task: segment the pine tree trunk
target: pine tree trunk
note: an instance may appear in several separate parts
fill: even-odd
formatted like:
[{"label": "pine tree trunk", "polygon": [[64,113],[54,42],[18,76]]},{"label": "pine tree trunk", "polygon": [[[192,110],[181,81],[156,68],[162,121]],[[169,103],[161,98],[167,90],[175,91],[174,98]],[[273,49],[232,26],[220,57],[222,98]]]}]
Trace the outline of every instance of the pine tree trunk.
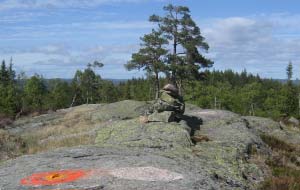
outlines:
[{"label": "pine tree trunk", "polygon": [[[173,47],[173,57],[174,61],[173,59],[174,63],[172,64],[177,65],[177,44],[178,46],[177,38],[176,34],[174,34]],[[171,77],[171,83],[177,87],[178,88],[177,78],[176,75],[176,71],[172,70]],[[177,33],[178,28],[177,30],[177,25],[175,29]]]},{"label": "pine tree trunk", "polygon": [[160,90],[159,77],[157,71],[155,74],[155,99],[158,99],[159,97],[159,90]]},{"label": "pine tree trunk", "polygon": [[88,98],[89,94],[87,90],[86,97],[86,104],[89,104],[89,96]]},{"label": "pine tree trunk", "polygon": [[252,116],[255,116],[254,105],[252,102],[251,107]]},{"label": "pine tree trunk", "polygon": [[299,113],[298,111],[299,118],[300,116],[300,92],[298,98],[299,103],[298,101],[299,104],[298,107],[299,105],[298,109]]},{"label": "pine tree trunk", "polygon": [[182,89],[183,84],[181,83],[183,83],[182,79],[179,79],[179,80],[175,82],[175,84],[178,89],[179,95],[183,96],[183,87]]},{"label": "pine tree trunk", "polygon": [[70,107],[74,107],[73,106],[75,102],[77,97],[77,93],[75,93],[73,97],[72,102],[70,106]]},{"label": "pine tree trunk", "polygon": [[215,95],[214,100],[214,109],[217,109],[217,97]]},{"label": "pine tree trunk", "polygon": [[23,112],[23,108],[21,108],[21,110],[16,114],[15,119],[18,119],[22,116]]}]

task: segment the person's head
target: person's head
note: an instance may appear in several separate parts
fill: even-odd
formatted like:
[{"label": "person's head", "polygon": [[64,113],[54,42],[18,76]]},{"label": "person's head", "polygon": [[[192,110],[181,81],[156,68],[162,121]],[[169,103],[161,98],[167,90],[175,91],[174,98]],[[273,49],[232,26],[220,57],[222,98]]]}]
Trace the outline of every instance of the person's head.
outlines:
[{"label": "person's head", "polygon": [[176,86],[172,84],[168,84],[164,86],[163,89],[165,91],[170,94],[177,95],[178,95],[179,92]]}]

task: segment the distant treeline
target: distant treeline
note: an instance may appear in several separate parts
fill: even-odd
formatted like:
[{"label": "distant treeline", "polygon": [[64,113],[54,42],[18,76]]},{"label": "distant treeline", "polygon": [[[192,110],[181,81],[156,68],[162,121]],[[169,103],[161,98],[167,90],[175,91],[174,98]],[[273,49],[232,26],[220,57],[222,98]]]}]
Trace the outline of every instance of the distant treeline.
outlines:
[{"label": "distant treeline", "polygon": [[[0,70],[0,115],[3,117],[14,117],[28,114],[36,112],[42,113],[51,110],[55,110],[83,104],[108,103],[128,99],[143,101],[153,100],[155,97],[155,86],[154,79],[150,77],[146,79],[141,78],[137,79],[133,79],[114,84],[112,81],[104,80],[89,66],[83,71],[77,71],[71,82],[59,79],[47,80],[43,79],[40,75],[36,75],[29,78],[23,75],[17,75],[12,68],[12,64],[7,65],[3,60]],[[183,94],[186,102],[194,104],[204,108],[213,108],[230,110],[245,115],[251,115],[277,118],[286,115],[292,115],[298,117],[299,109],[298,99],[299,97],[299,87],[291,82],[284,83],[274,80],[261,79],[260,77],[249,74],[245,71],[241,73],[236,73],[230,70],[225,71],[204,71],[205,79],[200,81],[194,80],[185,81]],[[168,82],[165,78],[160,78],[160,87]]]},{"label": "distant treeline", "polygon": [[292,116],[299,117],[299,86],[292,83],[290,79],[285,83],[280,82],[282,81],[267,79],[262,79],[258,76],[255,76],[244,71],[241,73],[234,73],[231,69],[223,72],[221,71],[206,72],[207,79],[203,81],[194,81],[188,82],[185,99],[190,102],[204,108],[215,108],[228,110],[245,115],[261,116],[266,117],[278,118],[284,116]]}]

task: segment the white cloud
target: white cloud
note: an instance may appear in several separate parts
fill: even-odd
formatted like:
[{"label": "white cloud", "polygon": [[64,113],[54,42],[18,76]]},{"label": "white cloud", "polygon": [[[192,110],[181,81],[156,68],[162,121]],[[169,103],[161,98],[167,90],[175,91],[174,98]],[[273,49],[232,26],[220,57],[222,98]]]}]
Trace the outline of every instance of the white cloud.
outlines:
[{"label": "white cloud", "polygon": [[89,49],[89,52],[93,54],[98,54],[105,55],[110,53],[111,54],[117,53],[118,54],[130,54],[136,51],[137,51],[139,46],[136,44],[130,44],[126,45],[116,45],[100,46],[96,46]]},{"label": "white cloud", "polygon": [[12,24],[20,22],[22,23],[27,22],[33,21],[42,16],[43,16],[47,15],[44,13],[38,12],[40,13],[35,13],[29,12],[22,11],[18,12],[14,12],[14,14],[0,14],[0,24]]},{"label": "white cloud", "polygon": [[4,0],[0,5],[0,10],[21,9],[29,9],[48,8],[48,9],[55,8],[86,8],[93,7],[105,4],[118,3],[134,3],[148,1],[146,0]]},{"label": "white cloud", "polygon": [[[110,22],[77,22],[62,24],[49,24],[45,25],[41,24],[21,26],[17,25],[12,26],[8,25],[4,26],[4,30],[0,31],[0,39],[5,41],[12,40],[35,40],[46,39],[51,38],[64,40],[70,38],[74,38],[77,34],[77,36],[88,37],[92,35],[97,35],[97,33],[101,34],[110,38],[131,37],[133,36],[137,38],[136,34],[140,35],[138,32],[141,30],[145,30],[149,29],[153,26],[151,23],[144,21],[114,21]],[[121,30],[128,30],[125,32],[121,32]],[[7,32],[8,30],[14,32]]]},{"label": "white cloud", "polygon": [[256,20],[246,18],[238,17],[232,17],[234,18],[218,19],[212,22],[211,26],[203,31],[206,37],[210,39],[213,43],[217,43],[214,45],[223,45],[221,46],[233,44],[245,45],[253,42],[253,39],[264,41],[266,36],[268,35],[272,28],[272,25],[268,23],[257,22]]},{"label": "white cloud", "polygon": [[46,54],[51,55],[70,55],[70,53],[68,47],[67,47],[63,44],[60,44],[56,45],[48,45],[35,48],[29,51],[36,53],[37,52]]},{"label": "white cloud", "polygon": [[[264,77],[285,78],[285,67],[291,59],[294,64],[296,77],[299,77],[300,71],[300,55],[300,28],[296,29],[300,24],[300,20],[290,20],[291,16],[285,14],[280,16],[276,15],[264,15],[248,17],[237,17],[221,19],[214,19],[209,21],[203,28],[203,34],[211,47],[209,56],[213,58],[215,62],[215,68],[220,69],[232,69],[240,71],[246,68],[249,72],[256,73]],[[292,38],[289,37],[292,32],[293,34]],[[300,17],[299,15],[295,15],[296,18]]]},{"label": "white cloud", "polygon": [[56,44],[50,44],[48,45],[16,51],[0,53],[0,57],[9,60],[12,55],[13,61],[17,72],[23,71],[30,75],[37,73],[42,75],[47,78],[59,77],[62,78],[72,78],[76,70],[85,68],[88,63],[97,60],[102,62],[106,65],[99,71],[104,78],[127,78],[136,75],[142,76],[142,72],[130,72],[126,71],[123,65],[128,61],[132,53],[136,51],[137,47],[136,45],[102,45],[81,49],[83,50],[75,50],[64,45]]},{"label": "white cloud", "polygon": [[[122,67],[130,57],[131,53],[136,52],[139,46],[139,37],[146,33],[148,29],[152,27],[147,21],[132,21],[128,22],[119,20],[110,22],[105,21],[95,22],[93,21],[87,22],[81,21],[62,24],[45,24],[3,26],[3,32],[0,31],[0,38],[3,43],[0,48],[0,57],[8,60],[12,55],[19,70],[24,70],[29,73],[37,72],[49,77],[72,77],[75,70],[84,68],[87,63],[94,60],[102,61],[106,64],[102,71],[104,77],[117,78],[127,78],[138,74],[135,72],[129,73]],[[257,73],[264,77],[285,78],[285,68],[290,60],[294,63],[296,77],[300,78],[300,15],[285,14],[257,15],[246,17],[236,17],[212,19],[199,22],[203,35],[211,47],[208,55],[214,60],[216,69],[233,69],[239,71],[245,68],[252,73]],[[5,43],[10,44],[14,39],[25,46],[15,48],[5,45]],[[25,47],[35,44],[40,44],[35,47]],[[33,41],[37,43],[26,43],[27,41]],[[26,40],[23,44],[21,40]],[[42,41],[45,39],[49,41]]]}]

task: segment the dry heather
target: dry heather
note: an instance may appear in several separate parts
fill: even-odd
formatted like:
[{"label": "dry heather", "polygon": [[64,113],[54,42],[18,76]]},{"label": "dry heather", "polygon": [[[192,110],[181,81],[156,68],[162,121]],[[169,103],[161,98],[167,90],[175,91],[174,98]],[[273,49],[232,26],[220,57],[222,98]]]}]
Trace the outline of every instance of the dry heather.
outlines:
[{"label": "dry heather", "polygon": [[273,152],[272,154],[265,162],[271,170],[271,177],[264,182],[261,189],[266,190],[300,190],[300,145],[289,144],[276,138],[276,137],[265,135],[260,136],[264,142],[272,148]]},{"label": "dry heather", "polygon": [[0,129],[3,128],[8,125],[12,124],[13,122],[12,118],[7,117],[0,115]]},{"label": "dry heather", "polygon": [[20,138],[16,136],[10,134],[6,131],[0,129],[0,161],[12,158],[19,156],[27,151],[27,148],[25,142]]},{"label": "dry heather", "polygon": [[110,119],[120,119],[120,120],[133,117],[137,117],[140,114],[138,109],[145,104],[143,102],[125,101],[109,104],[90,104],[57,111],[56,113],[42,115],[35,117],[26,117],[16,121],[9,130],[14,134],[21,137],[28,146],[28,151],[25,153],[32,154],[40,152],[55,150],[53,149],[64,147],[68,147],[94,144],[96,136],[96,132],[102,127],[110,123]]}]

